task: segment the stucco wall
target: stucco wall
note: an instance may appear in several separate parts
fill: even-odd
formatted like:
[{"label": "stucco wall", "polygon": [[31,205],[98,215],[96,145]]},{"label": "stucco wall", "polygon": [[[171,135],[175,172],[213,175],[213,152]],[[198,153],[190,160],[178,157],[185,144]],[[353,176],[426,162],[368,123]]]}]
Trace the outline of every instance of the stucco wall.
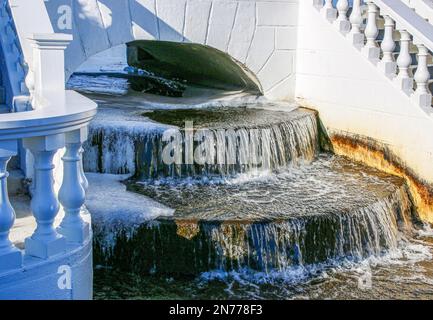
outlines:
[{"label": "stucco wall", "polygon": [[382,73],[380,69],[367,60],[363,54],[354,47],[348,38],[346,38],[313,7],[310,1],[300,2],[300,20],[298,48],[296,97],[306,105],[317,109],[324,124],[330,132],[354,134],[369,137],[383,144],[420,178],[433,184],[433,171],[431,165],[433,161],[433,139],[427,137],[433,137],[433,118],[415,104]]},{"label": "stucco wall", "polygon": [[[295,52],[297,40],[298,4],[299,0],[73,0],[49,0],[46,4],[51,20],[56,32],[72,33],[75,39],[66,52],[66,70],[68,76],[92,55],[114,46],[135,40],[162,40],[180,42],[192,42],[208,45],[227,53],[248,67],[259,79],[267,96],[278,99],[293,99],[295,80]],[[68,21],[68,7],[72,9],[72,20]]]}]

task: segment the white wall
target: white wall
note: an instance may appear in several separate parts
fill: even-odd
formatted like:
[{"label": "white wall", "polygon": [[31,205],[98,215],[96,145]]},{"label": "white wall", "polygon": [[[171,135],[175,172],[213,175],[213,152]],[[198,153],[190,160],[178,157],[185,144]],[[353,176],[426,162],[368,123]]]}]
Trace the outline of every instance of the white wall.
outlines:
[{"label": "white wall", "polygon": [[[298,16],[298,0],[73,0],[51,0],[46,2],[50,17],[56,32],[72,33],[75,39],[66,52],[66,67],[68,76],[94,54],[114,46],[137,39],[162,40],[205,44],[226,52],[245,65],[256,74],[268,96],[277,99],[293,99],[295,82],[295,56]],[[71,7],[73,12],[72,30],[67,29],[67,6]]]},{"label": "white wall", "polygon": [[318,110],[321,118],[328,130],[336,132],[346,132],[370,137],[384,144],[421,178],[433,183],[433,119],[417,106],[400,90],[395,87],[390,80],[383,75],[378,68],[371,63],[312,6],[310,1],[301,1],[300,5],[297,71],[296,97],[304,103]]}]

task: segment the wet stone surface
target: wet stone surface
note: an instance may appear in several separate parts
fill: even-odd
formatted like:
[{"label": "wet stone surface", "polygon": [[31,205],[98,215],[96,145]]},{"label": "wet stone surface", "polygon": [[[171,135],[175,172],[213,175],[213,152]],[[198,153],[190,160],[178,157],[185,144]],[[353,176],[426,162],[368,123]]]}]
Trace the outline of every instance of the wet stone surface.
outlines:
[{"label": "wet stone surface", "polygon": [[212,270],[237,271],[245,268],[265,273],[284,270],[290,267],[323,263],[330,259],[350,258],[358,261],[372,255],[379,256],[388,250],[397,249],[401,232],[409,235],[414,220],[413,207],[404,184],[400,179],[331,155],[321,155],[317,160],[310,164],[290,168],[271,174],[250,174],[228,179],[167,179],[130,182],[127,188],[145,195],[175,210],[174,218],[161,218],[141,226],[130,234],[121,231],[117,234],[114,247],[107,249],[103,244],[104,233],[98,234],[98,226],[95,226],[95,259],[98,264],[118,267],[126,272],[140,274],[195,275]]}]

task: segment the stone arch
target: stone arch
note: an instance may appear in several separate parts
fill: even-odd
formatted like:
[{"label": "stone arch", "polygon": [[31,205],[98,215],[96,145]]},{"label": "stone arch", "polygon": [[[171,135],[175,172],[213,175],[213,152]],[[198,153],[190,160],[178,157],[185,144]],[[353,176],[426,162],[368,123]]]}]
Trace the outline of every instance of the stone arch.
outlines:
[{"label": "stone arch", "polygon": [[[258,0],[111,0],[49,0],[46,4],[55,32],[73,33],[74,39],[66,52],[66,73],[68,77],[76,68],[93,55],[115,46],[137,40],[157,40],[177,42],[189,42],[210,46],[228,54],[251,70],[258,78],[265,94],[275,98],[286,98],[292,94],[294,85],[296,36],[297,1],[283,0],[277,2]],[[67,12],[60,10],[69,6],[71,10],[72,30],[65,29],[60,20]]]}]

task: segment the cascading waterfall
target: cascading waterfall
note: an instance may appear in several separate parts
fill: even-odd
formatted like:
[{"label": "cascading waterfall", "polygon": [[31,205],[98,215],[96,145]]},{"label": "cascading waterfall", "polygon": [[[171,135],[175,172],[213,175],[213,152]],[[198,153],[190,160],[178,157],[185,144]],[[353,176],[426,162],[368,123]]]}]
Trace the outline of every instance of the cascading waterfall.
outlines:
[{"label": "cascading waterfall", "polygon": [[[223,102],[207,101],[206,106],[190,108],[184,99],[174,106],[164,100],[149,100],[127,93],[129,85],[116,79],[115,92],[123,97],[93,95],[100,105],[98,115],[90,127],[90,137],[85,146],[84,161],[85,170],[96,173],[110,173],[116,176],[92,174],[99,187],[91,200],[99,203],[92,208],[96,292],[112,299],[112,291],[130,291],[144,297],[160,297],[165,287],[167,297],[180,288],[187,298],[204,296],[213,299],[247,297],[251,298],[330,297],[329,293],[341,292],[336,297],[395,297],[395,283],[402,284],[398,277],[406,274],[416,297],[431,296],[431,286],[415,285],[414,275],[419,276],[419,266],[407,268],[402,264],[397,274],[394,267],[385,268],[386,281],[393,284],[381,288],[382,273],[374,278],[374,293],[359,286],[359,269],[365,269],[368,276],[376,272],[372,264],[419,261],[432,254],[420,243],[419,216],[405,180],[328,153],[334,147],[321,129],[317,113],[311,110],[259,100],[243,100],[230,103],[231,107],[220,106]],[[105,92],[114,78],[95,77],[89,91]],[[118,197],[132,207],[117,206],[117,192],[126,186],[132,193]],[[114,196],[104,204],[106,193]],[[88,80],[78,87],[89,87]],[[107,182],[114,188],[107,192]],[[407,297],[398,287],[400,296]],[[222,291],[221,281],[227,286]]]},{"label": "cascading waterfall", "polygon": [[161,218],[130,227],[108,226],[95,224],[94,252],[95,262],[143,274],[155,273],[172,274],[197,274],[211,270],[233,271],[246,269],[266,272],[283,271],[294,266],[305,266],[337,259],[359,260],[369,256],[376,256],[397,249],[401,235],[411,232],[413,222],[417,217],[404,180],[333,155],[320,152],[322,141],[316,112],[301,108],[289,112],[249,107],[213,107],[202,109],[159,110],[136,110],[133,116],[119,120],[110,110],[111,118],[97,120],[91,125],[89,142],[85,147],[85,166],[88,171],[107,173],[129,173],[132,177],[126,182],[128,190],[145,195],[174,210],[174,216]]},{"label": "cascading waterfall", "polygon": [[[105,264],[119,266],[138,273],[196,274],[211,270],[229,271],[247,269],[266,272],[283,271],[294,266],[315,264],[337,259],[350,259],[355,262],[372,255],[377,256],[389,251],[397,249],[401,235],[410,232],[416,215],[403,180],[332,155],[316,155],[314,147],[304,153],[308,156],[302,165],[295,165],[296,161],[285,167],[277,167],[271,172],[251,171],[229,176],[210,176],[206,174],[186,178],[134,179],[127,184],[129,189],[152,198],[163,204],[176,210],[173,218],[162,218],[143,225],[130,232],[118,231],[114,247],[108,243],[96,229],[96,260],[102,259]],[[307,146],[317,146],[316,136],[303,135],[314,140],[293,139],[292,150],[298,150],[301,142]]]},{"label": "cascading waterfall", "polygon": [[[148,179],[220,175],[225,176],[257,170],[271,170],[301,161],[311,162],[319,151],[317,121],[315,112],[309,111],[278,112],[247,108],[220,109],[200,110],[199,116],[206,116],[217,114],[219,118],[203,123],[192,121],[191,146],[187,147],[188,131],[181,127],[184,121],[174,121],[179,127],[158,127],[153,130],[138,130],[133,126],[116,127],[95,125],[91,127],[89,142],[86,147],[85,164],[86,171],[118,174],[134,173],[136,178],[141,180]],[[174,131],[173,136],[178,139],[180,161],[164,162],[164,146],[168,145],[163,140],[164,132],[169,132]],[[201,145],[205,154],[203,163],[194,162],[194,153]],[[158,119],[177,111],[159,111]],[[184,111],[179,116],[188,119],[189,113]],[[261,123],[254,123],[252,119],[259,119]],[[192,116],[196,115],[197,111],[191,110]],[[152,113],[145,114],[152,119]],[[192,161],[184,161],[188,156]],[[233,123],[224,123],[229,119]]]},{"label": "cascading waterfall", "polygon": [[245,221],[163,220],[140,227],[131,236],[119,235],[115,250],[105,248],[104,256],[106,263],[125,267],[129,270],[140,273],[157,272],[179,274],[195,274],[211,270],[231,271],[247,268],[253,270],[268,272],[276,270],[283,271],[295,266],[326,262],[330,259],[349,259],[357,261],[372,255],[379,256],[389,250],[397,249],[401,230],[411,229],[411,203],[408,197],[406,188],[403,184],[388,196],[371,205],[352,212],[314,216],[308,216],[281,220]]}]

